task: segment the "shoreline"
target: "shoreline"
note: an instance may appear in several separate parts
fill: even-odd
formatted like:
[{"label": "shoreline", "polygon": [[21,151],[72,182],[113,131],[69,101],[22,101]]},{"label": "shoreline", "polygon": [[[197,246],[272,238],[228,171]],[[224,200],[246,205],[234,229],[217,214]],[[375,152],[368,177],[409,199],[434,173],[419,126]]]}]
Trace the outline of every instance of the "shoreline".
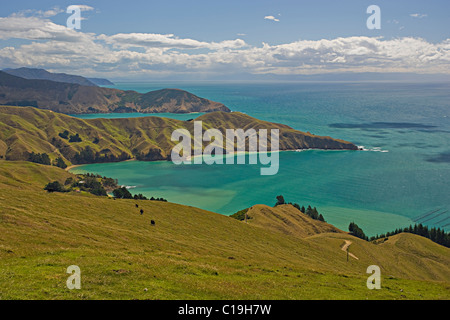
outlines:
[{"label": "shoreline", "polygon": [[[64,169],[65,171],[70,172],[70,170],[86,165],[89,165],[101,163],[118,163],[134,161],[138,161],[137,159],[133,158],[134,159],[122,160],[124,161],[110,162],[104,162],[92,163],[80,164],[68,166],[68,167]],[[169,160],[165,160],[163,161],[167,161]],[[150,161],[148,162],[153,162],[151,161]]]},{"label": "shoreline", "polygon": [[[138,160],[135,158],[127,159],[128,160],[109,162],[99,162],[80,164],[69,166],[63,170],[70,172],[70,170],[86,165],[114,163],[119,163],[135,161],[152,162],[167,161],[171,161],[170,159],[150,160]],[[296,149],[282,150],[274,151],[274,153],[287,152],[297,152],[302,153],[300,152],[315,151],[322,151],[326,152],[331,151],[373,151],[371,150],[363,150],[359,149],[355,150],[347,149],[319,149],[312,148],[308,149]],[[234,155],[228,154],[223,154],[224,159],[229,158],[227,157],[242,155],[242,154],[249,155],[260,154],[260,152],[251,152],[246,151],[242,152],[235,152]],[[191,156],[188,160],[192,160],[201,156]],[[270,150],[266,153],[272,153]]]}]

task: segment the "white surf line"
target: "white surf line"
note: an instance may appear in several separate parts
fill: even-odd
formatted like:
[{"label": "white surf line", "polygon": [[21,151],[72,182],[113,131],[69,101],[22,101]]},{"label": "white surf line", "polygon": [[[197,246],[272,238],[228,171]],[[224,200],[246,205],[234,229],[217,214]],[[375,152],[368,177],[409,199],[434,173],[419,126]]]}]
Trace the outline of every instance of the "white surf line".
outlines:
[{"label": "white surf line", "polygon": [[[348,248],[352,243],[352,241],[347,240],[343,240],[345,241],[342,247],[341,248],[342,251],[347,252]],[[349,252],[348,251],[348,255],[357,260],[358,260],[360,259],[353,254]]]}]

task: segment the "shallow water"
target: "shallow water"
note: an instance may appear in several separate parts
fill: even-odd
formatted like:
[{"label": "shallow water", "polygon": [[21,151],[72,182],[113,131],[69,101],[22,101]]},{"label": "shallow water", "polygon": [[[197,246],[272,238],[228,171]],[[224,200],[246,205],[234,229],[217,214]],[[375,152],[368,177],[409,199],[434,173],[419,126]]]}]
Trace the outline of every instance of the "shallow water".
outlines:
[{"label": "shallow water", "polygon": [[260,176],[260,165],[175,165],[170,162],[130,162],[88,165],[76,168],[74,172],[88,171],[117,178],[121,184],[136,186],[132,193],[143,193],[150,196],[166,198],[170,201],[194,206],[225,214],[230,214],[257,203],[274,205],[276,195],[282,194],[287,201],[297,202],[301,205],[315,205],[328,222],[346,230],[349,222],[354,221],[369,235],[385,232],[414,223],[413,219],[433,210],[441,209],[435,214],[419,221],[431,226],[444,226],[450,222],[449,213],[437,214],[450,209],[450,156],[450,84],[342,83],[298,83],[256,84],[200,83],[192,84],[184,83],[117,84],[119,88],[144,92],[169,87],[184,89],[206,98],[222,102],[233,110],[243,112],[260,119],[287,124],[296,129],[347,140],[365,147],[366,151],[328,151],[280,152],[280,172],[274,176]]}]

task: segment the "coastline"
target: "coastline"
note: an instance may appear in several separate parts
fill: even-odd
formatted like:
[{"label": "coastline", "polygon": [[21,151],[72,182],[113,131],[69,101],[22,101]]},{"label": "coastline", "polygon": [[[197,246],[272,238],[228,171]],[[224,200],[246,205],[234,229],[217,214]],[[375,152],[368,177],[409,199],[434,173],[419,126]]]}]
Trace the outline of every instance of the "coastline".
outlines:
[{"label": "coastline", "polygon": [[[70,172],[70,170],[86,165],[97,164],[95,163],[87,163],[85,164],[80,164],[68,166],[68,167],[64,169],[65,171]],[[133,158],[134,159],[130,159],[116,162],[103,162],[106,163],[115,163],[124,162],[137,161],[137,159]],[[167,161],[169,160],[164,160]],[[150,160],[149,162],[151,162]]]},{"label": "coastline", "polygon": [[66,170],[64,171],[71,172],[69,171],[77,167],[81,166],[83,165],[70,165],[72,166],[69,166],[63,170]]},{"label": "coastline", "polygon": [[[134,161],[152,162],[167,161],[172,161],[169,159],[147,160],[137,160],[136,158],[128,159],[127,160],[110,162],[99,162],[80,164],[68,166],[65,170],[69,172],[73,169],[86,165],[89,165],[103,163],[120,163]],[[321,149],[312,148],[308,149],[294,149],[282,150],[274,151],[274,153],[287,152],[295,152],[318,151],[322,151],[326,152],[331,151],[373,151],[371,150],[365,150],[357,149],[359,150],[343,149]],[[238,151],[233,154],[234,155],[228,154],[223,154],[224,159],[234,156],[243,155],[241,154],[249,155],[260,154],[260,152]],[[191,156],[185,160],[192,160],[201,156]],[[271,155],[272,151],[269,151],[267,153]]]}]

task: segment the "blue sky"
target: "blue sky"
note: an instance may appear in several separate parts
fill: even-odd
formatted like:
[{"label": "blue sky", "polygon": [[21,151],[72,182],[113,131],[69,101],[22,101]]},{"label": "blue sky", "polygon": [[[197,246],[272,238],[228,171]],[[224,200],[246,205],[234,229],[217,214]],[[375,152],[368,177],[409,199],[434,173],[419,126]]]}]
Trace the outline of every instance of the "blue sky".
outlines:
[{"label": "blue sky", "polygon": [[[302,1],[284,0],[270,1],[266,0],[224,1],[205,0],[147,1],[139,0],[117,1],[17,1],[3,2],[0,11],[0,48],[3,56],[0,60],[0,68],[23,66],[43,67],[56,71],[75,71],[96,75],[109,74],[113,76],[126,72],[135,77],[152,75],[170,77],[170,74],[204,74],[210,77],[216,73],[301,74],[336,72],[390,72],[449,73],[450,2],[445,0],[426,1],[404,0],[389,1],[335,0]],[[87,9],[82,12],[81,30],[63,30],[67,20],[66,6],[83,4]],[[366,26],[367,6],[377,4],[381,10],[381,30],[369,30]],[[404,54],[405,50],[418,53],[408,60]],[[73,47],[75,43],[84,46],[84,51]]]}]

